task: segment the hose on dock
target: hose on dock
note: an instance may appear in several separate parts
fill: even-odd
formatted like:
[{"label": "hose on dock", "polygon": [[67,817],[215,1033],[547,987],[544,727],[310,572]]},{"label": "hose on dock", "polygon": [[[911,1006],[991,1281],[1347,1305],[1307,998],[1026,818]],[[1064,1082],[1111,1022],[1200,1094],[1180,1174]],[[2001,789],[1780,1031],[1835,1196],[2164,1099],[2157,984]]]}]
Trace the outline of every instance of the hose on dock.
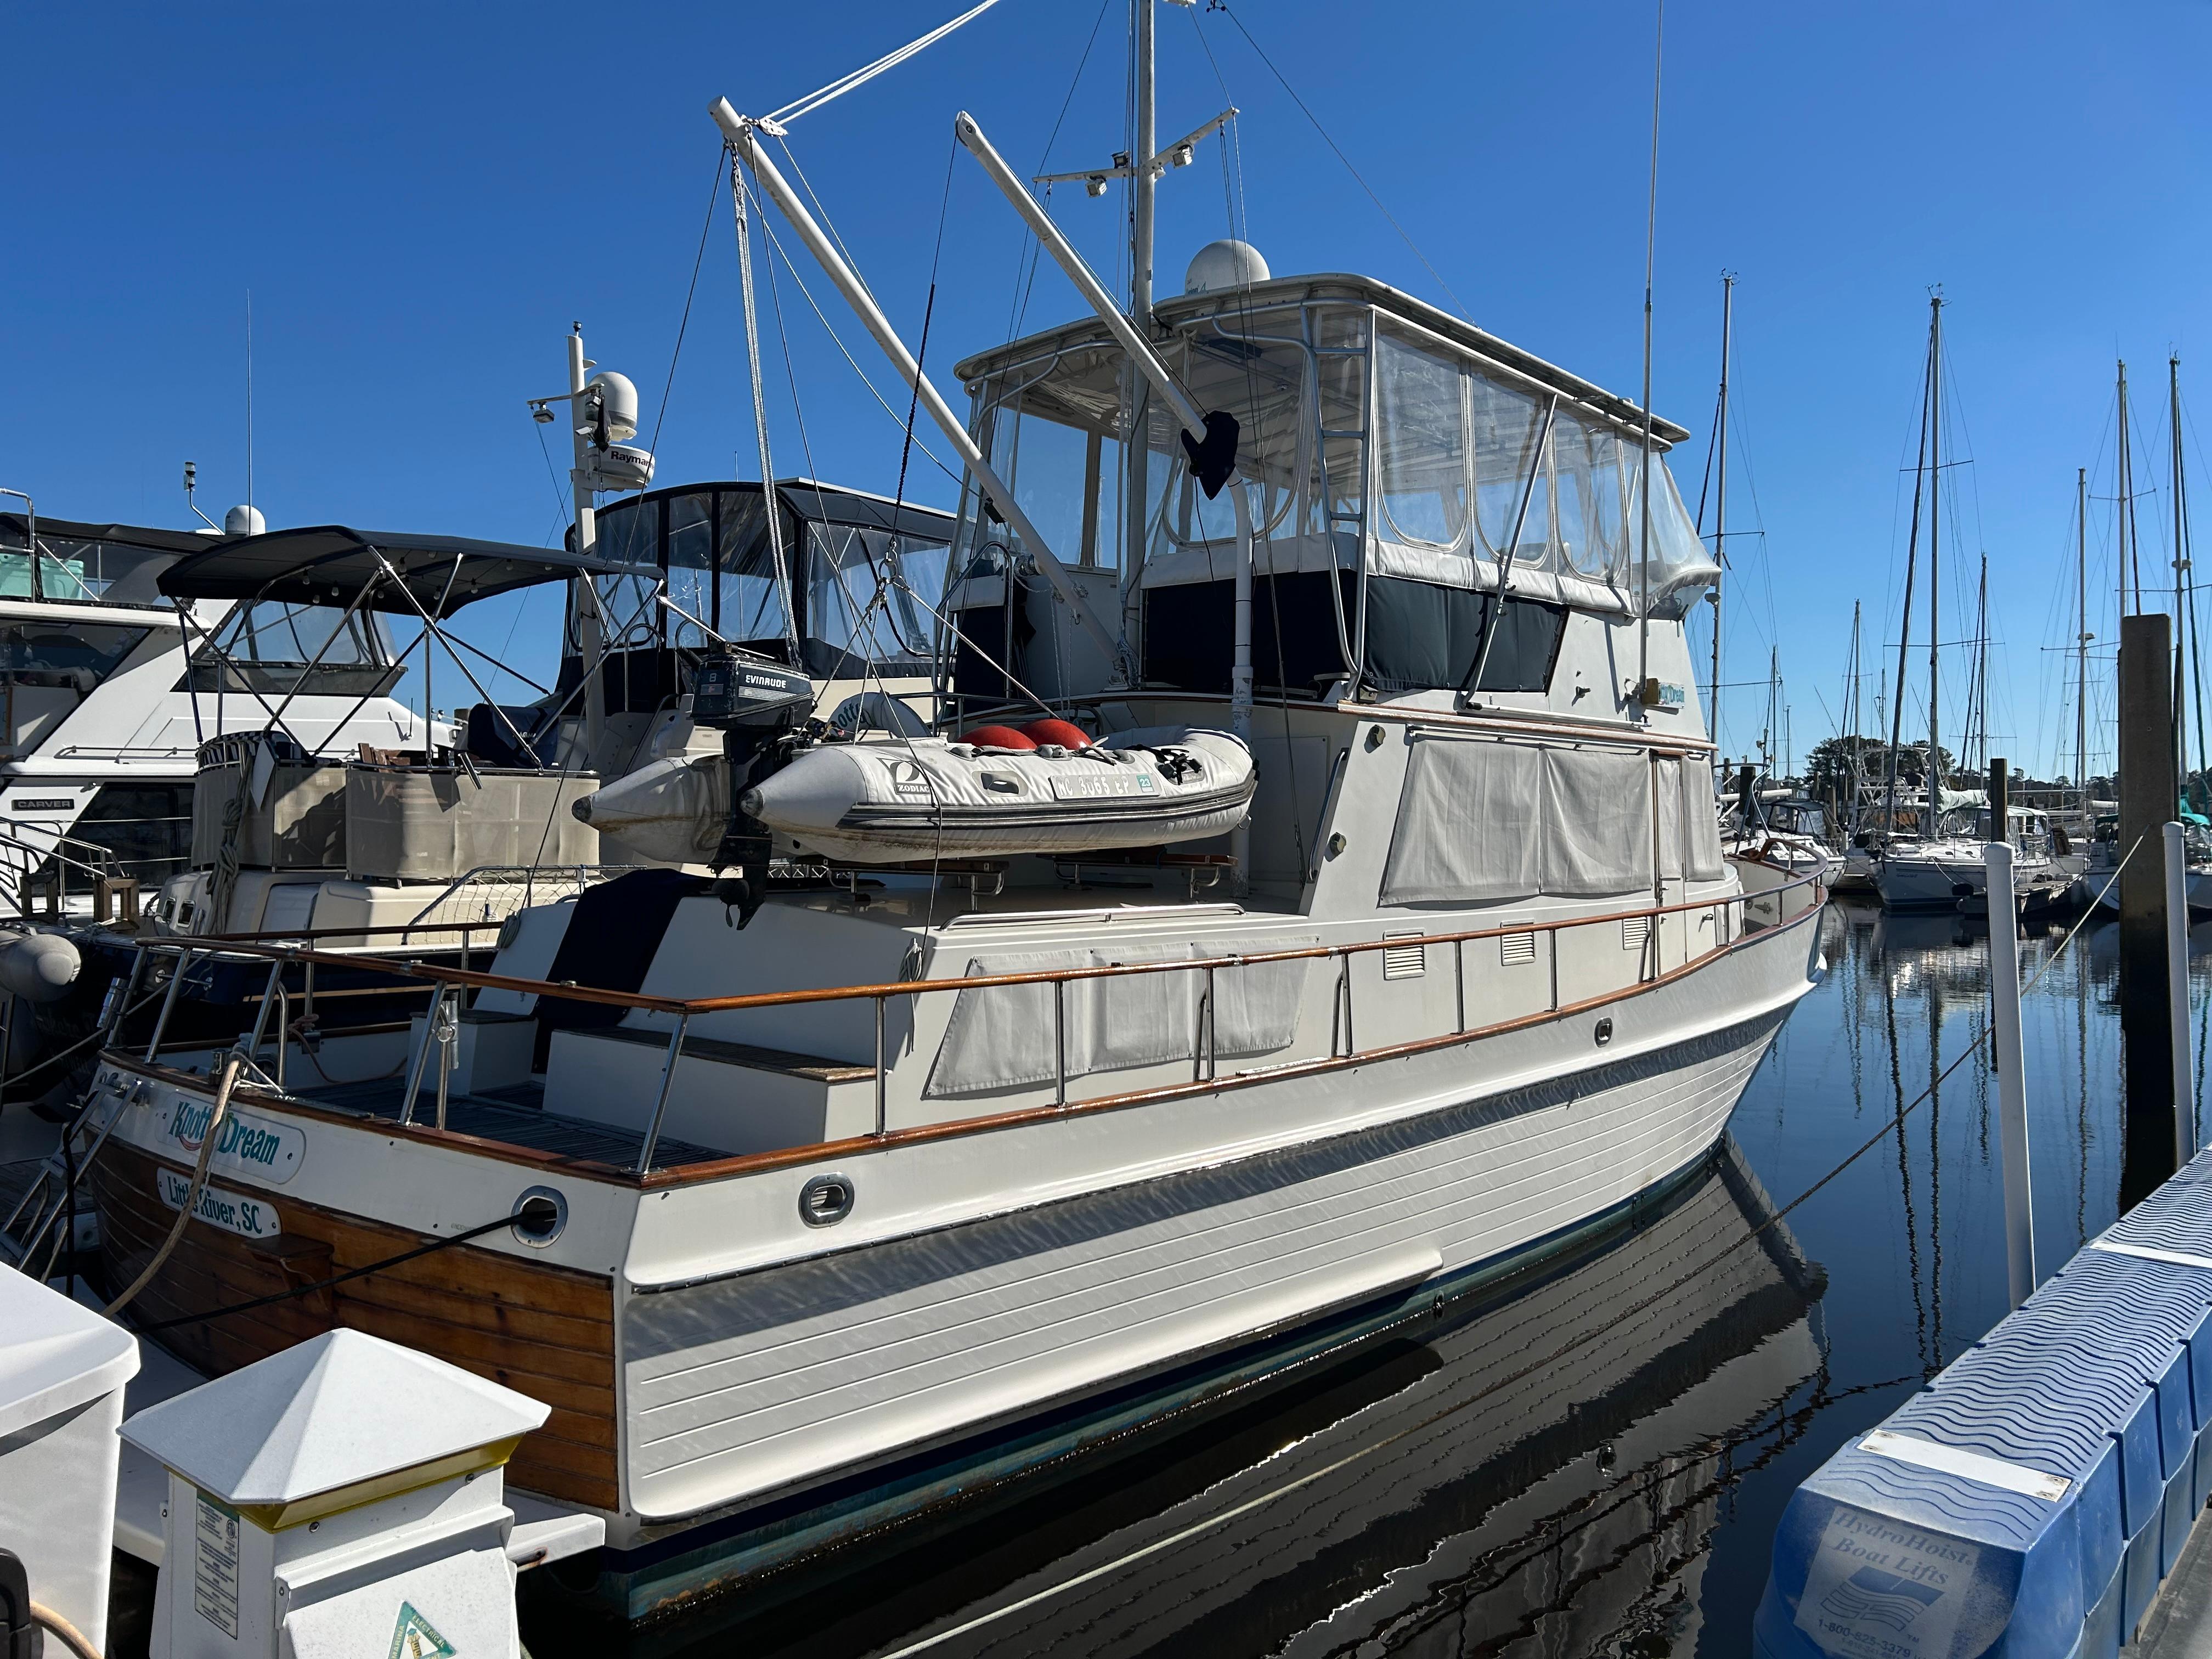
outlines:
[{"label": "hose on dock", "polygon": [[32,1619],[58,1637],[78,1659],[103,1659],[99,1651],[73,1623],[62,1615],[36,1601],[31,1601],[28,1608]]}]

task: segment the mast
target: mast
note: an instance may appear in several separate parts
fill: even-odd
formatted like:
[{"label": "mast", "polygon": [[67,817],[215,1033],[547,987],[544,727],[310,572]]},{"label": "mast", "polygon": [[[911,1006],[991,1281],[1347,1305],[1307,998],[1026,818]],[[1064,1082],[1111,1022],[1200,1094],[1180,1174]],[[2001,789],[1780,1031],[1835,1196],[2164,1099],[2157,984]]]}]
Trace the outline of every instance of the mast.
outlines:
[{"label": "mast", "polygon": [[[1154,0],[1131,0],[1133,38],[1133,147],[1129,173],[1131,249],[1130,319],[1147,342],[1152,338],[1155,176],[1150,162],[1156,153]],[[1127,370],[1128,403],[1123,453],[1127,473],[1125,582],[1134,582],[1144,557],[1148,529],[1151,385],[1133,362]]]},{"label": "mast", "polygon": [[[2133,521],[2131,453],[2128,392],[2124,360],[2118,362],[2117,398],[2118,434],[2117,446],[2116,551],[2118,576],[2118,616],[2128,615],[2128,571],[2131,539],[2129,532]],[[2139,609],[2141,598],[2139,568],[2136,592]]]},{"label": "mast", "polygon": [[[1907,669],[1919,547],[1922,503],[1924,487],[1934,365],[1933,359],[1934,334],[1931,327],[1930,355],[1923,380],[1923,422],[1916,453],[1915,489],[1908,540],[1908,551],[1894,685],[1890,684],[1887,665],[1883,668],[1882,692],[1893,691],[1885,724],[1887,733],[1881,830],[1885,841],[1896,831],[1895,795],[1903,718],[1905,706],[1905,681]],[[1878,719],[1881,719],[1881,695],[1877,695]]]},{"label": "mast", "polygon": [[1976,767],[1986,774],[1989,751],[1988,651],[1987,556],[1984,553],[1980,558],[1978,596],[1975,674],[1972,697],[1976,717],[1975,735]]},{"label": "mast", "polygon": [[2083,834],[2086,839],[2093,823],[2086,758],[2086,679],[2088,647],[2093,636],[2087,628],[2086,534],[2086,468],[2077,468],[2077,685],[2075,775],[2081,795]]},{"label": "mast", "polygon": [[[593,579],[587,574],[580,574],[573,583],[583,688],[583,747],[585,765],[591,769],[600,763],[599,751],[605,736],[606,715],[605,684],[601,667],[605,647],[605,629]],[[572,441],[573,467],[571,474],[576,553],[587,559],[596,553],[594,495],[589,472],[588,434],[575,415],[582,410],[581,395],[586,388],[586,370],[594,365],[586,357],[580,322],[574,324],[567,343],[572,416],[568,422]],[[432,732],[426,688],[426,733]],[[426,644],[426,665],[430,651]]]},{"label": "mast", "polygon": [[1861,603],[1855,600],[1849,659],[1844,702],[1845,744],[1850,770],[1850,797],[1844,826],[1847,838],[1857,830],[1863,771],[1863,744],[1860,738],[1862,679],[1861,654]]},{"label": "mast", "polygon": [[1940,597],[1941,452],[1942,295],[1931,295],[1929,362],[1929,745],[1927,769],[1927,836],[1934,840],[1940,828],[1941,769],[1939,760],[1940,714],[1939,693]]},{"label": "mast", "polygon": [[[1716,443],[1717,487],[1714,541],[1715,563],[1725,573],[1725,514],[1728,461],[1729,374],[1732,337],[1732,295],[1735,275],[1723,272],[1723,306]],[[1715,580],[1712,625],[1711,694],[1711,733],[1717,751],[1721,741],[1722,674],[1722,598],[1725,574]]]}]

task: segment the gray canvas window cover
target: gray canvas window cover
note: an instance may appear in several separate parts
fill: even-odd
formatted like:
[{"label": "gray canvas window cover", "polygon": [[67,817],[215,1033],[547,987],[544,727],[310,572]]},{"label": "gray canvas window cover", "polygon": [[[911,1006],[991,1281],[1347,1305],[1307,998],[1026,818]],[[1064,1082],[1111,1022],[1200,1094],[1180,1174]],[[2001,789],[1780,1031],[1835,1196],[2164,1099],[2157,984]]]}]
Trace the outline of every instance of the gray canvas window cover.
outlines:
[{"label": "gray canvas window cover", "polygon": [[180,560],[160,576],[160,590],[173,598],[253,599],[305,605],[347,605],[374,585],[362,605],[370,610],[411,615],[415,608],[385,575],[387,561],[422,609],[441,616],[474,601],[537,584],[622,570],[621,564],[561,550],[451,537],[359,531],[338,525],[283,530],[226,540]]},{"label": "gray canvas window cover", "polygon": [[[1200,1047],[1206,975],[1195,969],[1074,981],[1063,986],[1066,1077],[1175,1063],[1188,1066]],[[929,1099],[1051,1082],[1060,1058],[1055,1042],[1054,986],[1044,982],[960,992],[924,1091]],[[1214,973],[1213,1051],[1218,1060],[1248,1059],[1283,1049],[1294,1041],[1312,958],[1218,969]],[[1180,944],[1100,950],[1009,953],[972,958],[965,968],[968,977],[1189,960],[1201,953],[1195,945]],[[1240,955],[1310,949],[1318,936],[1285,935],[1242,941]]]},{"label": "gray canvas window cover", "polygon": [[1641,750],[1553,747],[1421,734],[1413,744],[1380,895],[1383,904],[1519,901],[1538,896],[1601,897],[1649,893],[1653,883],[1653,789],[1658,790],[1660,868],[1668,879],[1718,880],[1724,873],[1709,772],[1702,762],[1651,757]]}]

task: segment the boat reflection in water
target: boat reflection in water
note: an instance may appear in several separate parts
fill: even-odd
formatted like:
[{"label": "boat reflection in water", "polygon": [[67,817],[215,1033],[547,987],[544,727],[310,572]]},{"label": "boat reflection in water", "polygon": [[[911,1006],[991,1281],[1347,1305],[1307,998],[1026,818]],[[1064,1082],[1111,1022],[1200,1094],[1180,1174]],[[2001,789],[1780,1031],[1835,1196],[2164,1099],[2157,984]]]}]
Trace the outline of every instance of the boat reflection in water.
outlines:
[{"label": "boat reflection in water", "polygon": [[[1818,1306],[1826,1274],[1805,1259],[1730,1139],[1681,1178],[1510,1276],[1346,1354],[1317,1359],[1267,1392],[1172,1413],[1102,1451],[975,1498],[951,1516],[924,1521],[735,1592],[714,1615],[629,1633],[631,1653],[714,1654],[1338,1654],[1386,1649],[1431,1654],[1688,1652],[1704,1619],[1699,1594],[1712,1533],[1735,1482],[1794,1443],[1826,1387]],[[531,1633],[540,1657],[570,1650],[583,1632]]]}]

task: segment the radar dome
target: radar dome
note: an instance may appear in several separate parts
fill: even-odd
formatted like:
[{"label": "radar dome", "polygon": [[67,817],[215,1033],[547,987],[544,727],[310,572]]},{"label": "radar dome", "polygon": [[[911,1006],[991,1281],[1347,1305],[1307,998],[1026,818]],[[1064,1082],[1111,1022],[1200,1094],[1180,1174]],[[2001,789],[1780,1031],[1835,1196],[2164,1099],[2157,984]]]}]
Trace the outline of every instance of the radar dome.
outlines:
[{"label": "radar dome", "polygon": [[264,515],[256,508],[249,505],[233,506],[225,514],[224,534],[231,536],[258,535],[264,532],[267,527]]},{"label": "radar dome", "polygon": [[1207,244],[1195,254],[1187,270],[1184,293],[1190,295],[1246,288],[1268,280],[1271,273],[1264,258],[1256,248],[1239,240],[1224,239]]}]

